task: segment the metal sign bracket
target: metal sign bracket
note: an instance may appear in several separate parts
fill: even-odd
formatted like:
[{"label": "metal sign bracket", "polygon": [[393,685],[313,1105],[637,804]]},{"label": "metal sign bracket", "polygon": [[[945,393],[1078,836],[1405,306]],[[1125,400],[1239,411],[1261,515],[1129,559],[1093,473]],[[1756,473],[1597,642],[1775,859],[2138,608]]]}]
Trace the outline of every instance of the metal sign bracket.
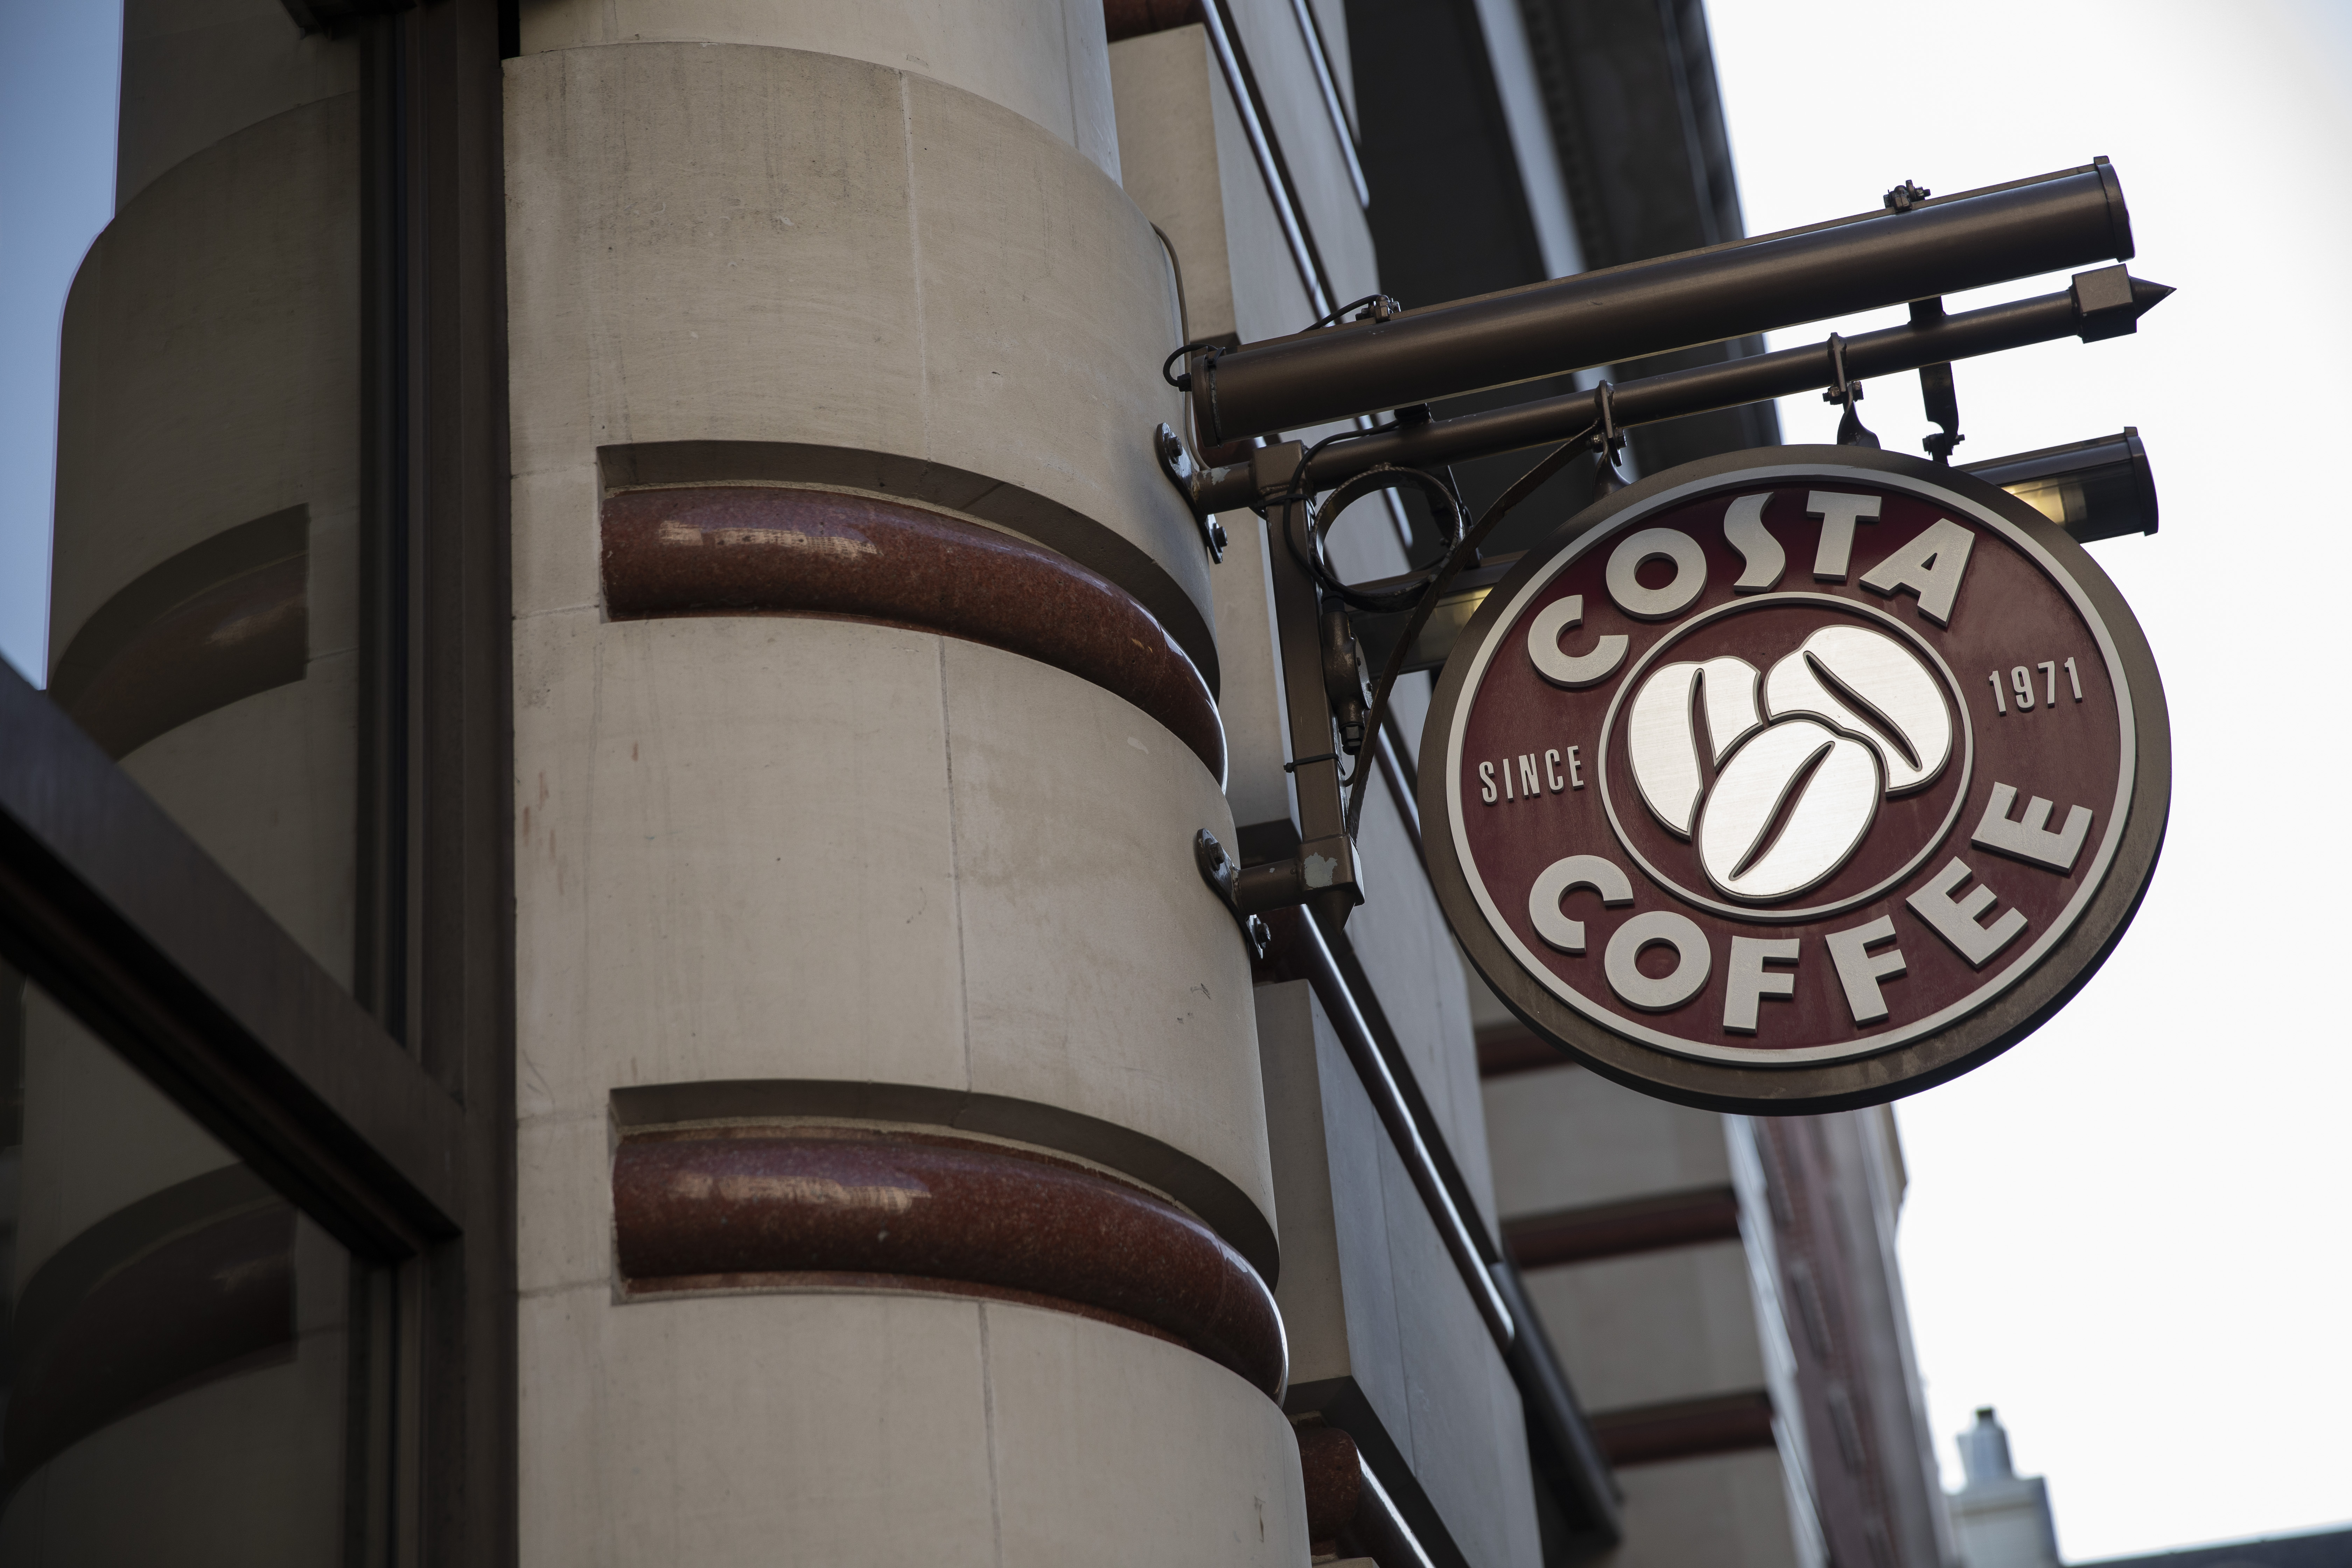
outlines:
[{"label": "metal sign bracket", "polygon": [[1325,604],[1310,574],[1287,543],[1295,528],[1304,531],[1308,500],[1296,492],[1296,476],[1305,449],[1295,441],[1258,448],[1250,455],[1257,508],[1265,524],[1287,735],[1298,843],[1286,858],[1240,867],[1213,835],[1203,832],[1196,837],[1195,855],[1204,879],[1228,906],[1255,948],[1260,939],[1250,925],[1255,916],[1283,908],[1306,905],[1336,928],[1364,898],[1354,845],[1346,831],[1342,799],[1341,747],[1333,712],[1333,668]]}]

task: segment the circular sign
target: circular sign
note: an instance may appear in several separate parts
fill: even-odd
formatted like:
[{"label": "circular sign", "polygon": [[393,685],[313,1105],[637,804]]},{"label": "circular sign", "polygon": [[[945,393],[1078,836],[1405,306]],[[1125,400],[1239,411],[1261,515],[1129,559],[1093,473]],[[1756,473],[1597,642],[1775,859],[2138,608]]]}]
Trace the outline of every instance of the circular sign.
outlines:
[{"label": "circular sign", "polygon": [[1429,869],[1448,918],[1475,965],[1523,1022],[1589,1066],[1646,1093],[1717,1110],[1810,1112],[1884,1101],[1966,1071],[2030,1033],[2088,979],[2128,923],[2153,871],[2169,805],[2168,728],[2159,679],[2141,632],[2114,586],[2080,546],[2023,502],[1963,473],[1874,449],[1790,446],[1715,458],[1662,472],[1597,502],[1527,555],[1486,600],[1444,668],[1424,732],[1420,784]]}]

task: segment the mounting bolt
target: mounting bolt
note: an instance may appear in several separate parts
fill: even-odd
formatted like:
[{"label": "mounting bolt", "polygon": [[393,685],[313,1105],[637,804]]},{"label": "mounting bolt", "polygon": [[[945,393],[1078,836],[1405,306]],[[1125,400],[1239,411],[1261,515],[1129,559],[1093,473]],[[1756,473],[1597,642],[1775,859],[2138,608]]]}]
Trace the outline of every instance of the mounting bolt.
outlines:
[{"label": "mounting bolt", "polygon": [[1244,914],[1238,906],[1235,893],[1240,872],[1216,836],[1204,828],[1195,833],[1194,848],[1196,865],[1206,883],[1231,912],[1254,958],[1263,961],[1270,948],[1271,931],[1263,920],[1255,913]]},{"label": "mounting bolt", "polygon": [[1883,198],[1884,206],[1889,211],[1898,213],[1906,212],[1930,196],[1932,192],[1907,180],[1904,184],[1885,193]]},{"label": "mounting bolt", "polygon": [[1153,437],[1154,452],[1166,477],[1174,484],[1195,516],[1207,552],[1213,563],[1220,563],[1230,541],[1225,530],[1214,514],[1202,512],[1197,493],[1202,472],[1181,437],[1164,421],[1156,426]]}]

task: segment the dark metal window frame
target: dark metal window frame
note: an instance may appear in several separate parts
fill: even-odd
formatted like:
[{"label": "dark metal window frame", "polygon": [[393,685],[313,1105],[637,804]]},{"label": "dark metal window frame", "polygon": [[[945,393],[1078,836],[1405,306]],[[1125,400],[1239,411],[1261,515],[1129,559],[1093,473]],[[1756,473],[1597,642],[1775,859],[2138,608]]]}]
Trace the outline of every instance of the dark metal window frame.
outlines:
[{"label": "dark metal window frame", "polygon": [[0,956],[41,985],[365,1262],[390,1269],[399,1326],[384,1376],[393,1407],[392,1562],[493,1566],[517,1558],[510,713],[501,68],[502,8],[495,0],[440,0],[383,19],[372,44],[371,89],[387,103],[368,155],[368,337],[369,542],[381,585],[365,609],[369,697],[363,719],[360,987],[347,992],[41,691],[0,667]]}]

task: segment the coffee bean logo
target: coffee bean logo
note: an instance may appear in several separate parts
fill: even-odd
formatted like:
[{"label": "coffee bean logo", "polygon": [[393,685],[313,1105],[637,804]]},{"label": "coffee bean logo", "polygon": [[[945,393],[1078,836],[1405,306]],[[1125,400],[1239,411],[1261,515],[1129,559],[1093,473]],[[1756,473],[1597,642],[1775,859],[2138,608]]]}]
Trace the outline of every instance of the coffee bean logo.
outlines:
[{"label": "coffee bean logo", "polygon": [[1702,868],[1717,889],[1743,901],[1772,902],[1817,886],[1842,867],[1859,847],[1873,823],[1885,789],[1885,774],[1874,748],[1800,715],[1765,727],[1731,754],[1702,808],[1695,837]]},{"label": "coffee bean logo", "polygon": [[1932,784],[1948,760],[1955,736],[1949,712],[1935,678],[1912,652],[1884,634],[1858,626],[1831,625],[1813,632],[1796,651],[1776,663],[1765,680],[1765,707],[1771,715],[1807,713],[1877,747],[1886,768],[1888,795],[1906,795]]},{"label": "coffee bean logo", "polygon": [[1719,892],[1745,903],[1771,904],[1820,886],[1847,863],[1865,840],[1883,799],[1925,788],[1948,763],[1956,736],[1950,711],[1933,673],[1904,645],[1874,629],[1841,624],[1821,627],[1764,673],[1736,655],[1668,664],[1653,671],[1634,696],[1627,719],[1627,758],[1645,806],[1664,827],[1693,843],[1705,875]]}]

